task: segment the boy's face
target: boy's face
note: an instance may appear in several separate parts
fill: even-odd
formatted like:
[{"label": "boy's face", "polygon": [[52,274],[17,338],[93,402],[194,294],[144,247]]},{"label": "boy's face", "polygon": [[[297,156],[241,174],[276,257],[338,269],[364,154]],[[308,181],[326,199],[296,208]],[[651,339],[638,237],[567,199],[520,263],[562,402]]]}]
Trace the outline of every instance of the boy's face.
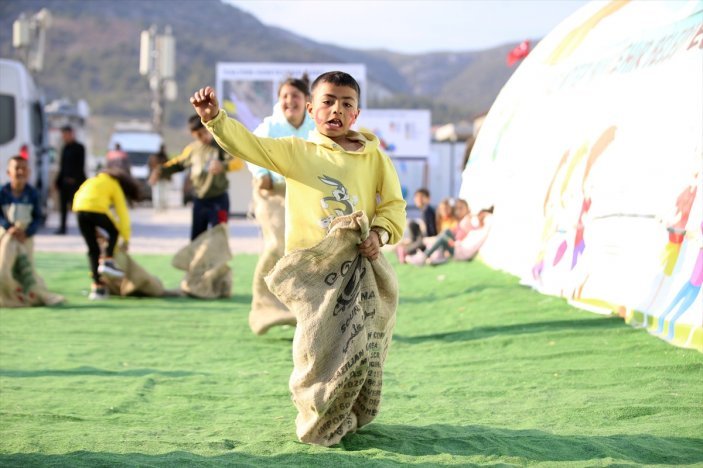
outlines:
[{"label": "boy's face", "polygon": [[358,107],[358,97],[356,91],[350,87],[344,86],[338,86],[331,83],[323,82],[318,84],[313,93],[312,102],[307,103],[308,112],[315,122],[317,130],[324,135],[332,138],[345,136],[358,117],[360,111]]},{"label": "boy's face", "polygon": [[420,193],[416,193],[414,196],[414,203],[417,208],[423,208],[428,202],[427,198],[424,194]]},{"label": "boy's face", "polygon": [[203,127],[198,129],[191,132],[192,136],[203,144],[206,145],[212,143],[212,136],[205,127]]},{"label": "boy's face", "polygon": [[9,163],[7,171],[8,176],[12,187],[16,189],[23,189],[26,184],[28,180],[29,174],[29,167],[26,160],[22,160],[12,159]]}]

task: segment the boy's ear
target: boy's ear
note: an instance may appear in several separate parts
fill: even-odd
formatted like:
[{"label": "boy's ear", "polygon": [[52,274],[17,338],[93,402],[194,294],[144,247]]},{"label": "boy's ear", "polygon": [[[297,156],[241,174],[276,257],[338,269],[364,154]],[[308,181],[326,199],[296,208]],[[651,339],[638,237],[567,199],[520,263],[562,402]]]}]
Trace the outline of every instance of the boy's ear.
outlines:
[{"label": "boy's ear", "polygon": [[311,118],[312,117],[313,117],[312,111],[313,109],[312,103],[309,101],[307,101],[306,104],[306,109]]},{"label": "boy's ear", "polygon": [[358,118],[360,114],[361,110],[362,109],[358,108],[354,111],[355,113],[351,121],[351,125],[353,125],[356,121]]}]

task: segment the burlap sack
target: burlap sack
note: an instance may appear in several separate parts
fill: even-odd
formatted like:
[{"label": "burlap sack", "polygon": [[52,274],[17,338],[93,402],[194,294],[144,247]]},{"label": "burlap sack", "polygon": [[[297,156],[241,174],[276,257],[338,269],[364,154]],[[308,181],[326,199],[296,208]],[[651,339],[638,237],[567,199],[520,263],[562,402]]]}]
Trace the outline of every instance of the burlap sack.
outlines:
[{"label": "burlap sack", "polygon": [[150,274],[142,267],[127,253],[122,248],[116,248],[113,260],[124,273],[123,279],[106,278],[106,283],[108,290],[111,295],[153,297],[159,297],[167,295],[162,283],[160,279]]},{"label": "burlap sack", "polygon": [[0,229],[0,307],[21,307],[50,305],[55,305],[64,301],[63,296],[49,292],[43,280],[34,269],[32,251],[33,253],[33,239],[28,239],[22,244],[4,230]]},{"label": "burlap sack", "polygon": [[253,197],[255,205],[255,216],[262,229],[264,248],[258,260],[253,278],[251,310],[249,316],[249,325],[253,332],[258,335],[266,333],[271,327],[279,325],[296,325],[295,316],[270,291],[264,280],[265,275],[269,272],[284,255],[285,239],[285,186],[281,185],[274,191],[261,191],[255,187],[253,191]]},{"label": "burlap sack", "polygon": [[172,265],[176,268],[186,272],[185,276],[180,285],[182,292],[195,297],[207,299],[230,297],[232,286],[232,279],[231,270],[228,263],[232,256],[228,242],[228,232],[226,224],[219,224],[200,235],[188,245],[177,252],[172,260]]},{"label": "burlap sack", "polygon": [[381,396],[383,366],[391,339],[398,299],[397,279],[388,261],[382,256],[373,263],[358,254],[358,243],[369,234],[368,220],[362,211],[333,220],[327,237],[313,248],[292,252],[281,260],[266,278],[269,288],[295,314],[298,323],[293,343],[294,368],[289,382],[293,400],[298,410],[296,421],[297,435],[302,442],[328,446],[338,443],[344,435],[370,422],[378,414]]}]

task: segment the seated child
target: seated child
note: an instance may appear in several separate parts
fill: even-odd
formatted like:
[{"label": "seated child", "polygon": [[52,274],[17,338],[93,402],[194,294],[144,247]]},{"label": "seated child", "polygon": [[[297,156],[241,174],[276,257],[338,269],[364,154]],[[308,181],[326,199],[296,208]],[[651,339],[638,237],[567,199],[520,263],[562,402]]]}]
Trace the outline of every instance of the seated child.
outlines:
[{"label": "seated child", "polygon": [[[140,192],[137,183],[129,174],[118,168],[113,167],[106,169],[94,177],[87,179],[79,188],[75,195],[73,203],[73,209],[77,214],[77,218],[80,231],[87,245],[91,271],[93,281],[89,298],[93,300],[105,299],[109,296],[106,286],[101,279],[101,274],[115,278],[121,278],[125,274],[112,262],[119,235],[124,239],[123,249],[126,250],[131,234],[128,204],[140,200]],[[105,255],[102,259],[98,241],[97,227],[106,232],[108,240]],[[111,208],[115,211],[118,219],[114,219]]]},{"label": "seated child", "polygon": [[455,207],[453,205],[453,200],[450,198],[445,198],[438,204],[437,211],[437,218],[436,222],[437,228],[437,233],[440,234],[449,229],[455,228],[461,218],[455,211]]},{"label": "seated child", "polygon": [[455,242],[453,258],[456,260],[471,260],[476,256],[487,237],[491,227],[493,207],[481,210],[477,216],[473,217],[473,227],[464,238]]},{"label": "seated child", "polygon": [[420,211],[421,218],[408,221],[407,232],[407,237],[397,246],[396,251],[400,263],[405,263],[405,257],[416,253],[418,249],[422,250],[426,249],[423,239],[427,237],[433,237],[437,235],[437,229],[436,225],[437,217],[434,209],[430,204],[430,194],[428,190],[424,188],[419,188],[414,195],[414,204]]},{"label": "seated child", "polygon": [[441,252],[437,261],[441,262],[446,261],[446,253],[453,256],[455,242],[463,239],[469,232],[473,228],[471,212],[466,201],[462,199],[458,199],[455,204],[453,214],[460,220],[452,222],[447,213],[447,208],[440,209],[445,200],[438,206],[438,212],[444,213],[442,226],[450,226],[442,231],[427,250],[418,252],[407,259],[408,262],[420,266],[430,262],[431,255],[436,251]]}]

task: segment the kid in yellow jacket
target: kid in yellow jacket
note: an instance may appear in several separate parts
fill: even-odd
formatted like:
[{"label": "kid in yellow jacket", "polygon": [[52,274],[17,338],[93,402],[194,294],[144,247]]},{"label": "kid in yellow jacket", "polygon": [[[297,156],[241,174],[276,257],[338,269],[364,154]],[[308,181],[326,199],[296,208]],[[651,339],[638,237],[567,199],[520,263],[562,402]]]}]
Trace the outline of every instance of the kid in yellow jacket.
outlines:
[{"label": "kid in yellow jacket", "polygon": [[[139,200],[139,189],[137,183],[126,173],[120,169],[114,167],[109,168],[95,176],[86,180],[79,188],[75,195],[73,202],[73,211],[77,213],[77,218],[80,231],[87,244],[93,282],[90,295],[91,300],[107,298],[107,290],[100,278],[101,274],[112,277],[121,278],[124,274],[114,263],[112,259],[119,235],[123,238],[124,246],[128,244],[131,232],[128,208],[128,203]],[[102,259],[97,238],[96,228],[104,230],[109,235],[105,255]],[[114,209],[117,219],[110,210]]]},{"label": "kid in yellow jacket", "polygon": [[307,111],[315,122],[316,128],[307,141],[293,137],[276,139],[256,137],[237,121],[227,118],[226,112],[219,108],[214,91],[209,87],[198,90],[190,100],[201,119],[223,149],[248,161],[284,176],[287,184],[286,209],[286,253],[315,245],[325,237],[330,220],[362,209],[371,221],[372,233],[359,247],[360,254],[374,261],[378,256],[382,245],[397,242],[401,237],[405,222],[405,206],[397,174],[390,158],[379,149],[379,139],[372,134],[349,130],[359,115],[359,86],[352,76],[342,72],[326,72],[312,83],[312,102],[307,102]]}]

